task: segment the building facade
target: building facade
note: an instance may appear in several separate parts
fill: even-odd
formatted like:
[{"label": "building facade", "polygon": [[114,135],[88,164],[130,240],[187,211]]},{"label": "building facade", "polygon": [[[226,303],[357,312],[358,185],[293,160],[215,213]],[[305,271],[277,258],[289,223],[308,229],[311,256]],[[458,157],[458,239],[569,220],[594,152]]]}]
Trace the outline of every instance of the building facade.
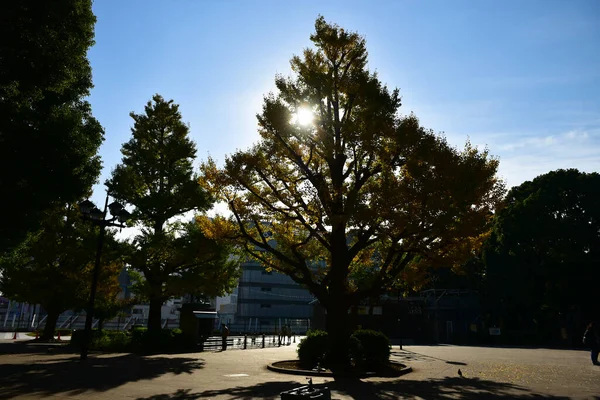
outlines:
[{"label": "building facade", "polygon": [[221,321],[230,324],[230,330],[244,332],[274,332],[280,330],[282,326],[289,325],[295,333],[302,333],[310,328],[313,307],[309,304],[314,298],[309,291],[298,284],[286,275],[273,271],[268,271],[260,264],[253,261],[242,263],[242,273],[237,286],[233,293],[226,297],[218,299],[218,310]]}]

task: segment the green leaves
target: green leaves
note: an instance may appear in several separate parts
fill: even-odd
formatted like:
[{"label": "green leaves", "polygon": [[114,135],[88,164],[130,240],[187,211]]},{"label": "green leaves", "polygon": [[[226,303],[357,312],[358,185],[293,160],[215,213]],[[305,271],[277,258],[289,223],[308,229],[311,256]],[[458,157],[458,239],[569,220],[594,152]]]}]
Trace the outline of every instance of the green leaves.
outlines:
[{"label": "green leaves", "polygon": [[[77,206],[56,207],[42,215],[40,231],[29,234],[26,240],[12,252],[6,253],[0,260],[0,291],[11,298],[33,304],[40,304],[47,310],[52,309],[59,313],[67,309],[79,309],[84,308],[89,297],[91,275],[96,253],[97,229],[92,225],[80,219]],[[120,249],[111,232],[106,233],[98,291],[100,299],[105,294],[118,293],[120,289],[117,278],[124,266],[120,256]]]},{"label": "green leaves", "polygon": [[[423,275],[423,270],[434,265],[457,266],[470,258],[488,236],[490,219],[504,194],[504,183],[496,177],[498,161],[467,143],[462,152],[450,146],[443,137],[421,127],[415,115],[400,117],[400,95],[398,89],[389,89],[368,69],[365,39],[319,17],[315,24],[315,33],[310,37],[316,47],[292,58],[293,77],[276,77],[277,93],[265,97],[262,113],[257,116],[261,141],[248,150],[239,151],[227,158],[223,169],[218,170],[212,159],[202,165],[202,185],[213,195],[229,204],[233,217],[228,221],[221,219],[199,221],[207,235],[235,243],[264,265],[290,275],[295,281],[308,287],[326,308],[335,301],[348,305],[358,303],[362,298],[376,296],[402,277]],[[300,108],[308,108],[314,112],[313,125],[296,123],[294,117]]]},{"label": "green leaves", "polygon": [[181,218],[191,211],[201,212],[210,208],[213,199],[202,187],[193,171],[192,163],[196,155],[196,146],[189,138],[189,127],[183,123],[177,104],[158,95],[154,95],[142,114],[130,113],[134,121],[131,140],[122,145],[123,162],[113,170],[112,177],[106,183],[114,197],[134,206],[133,219],[143,231],[135,240],[128,260],[133,269],[135,283],[134,290],[139,297],[150,300],[149,329],[160,329],[160,305],[169,298],[189,294],[219,295],[232,288],[238,274],[239,260],[230,257],[232,247],[205,237],[195,223],[181,223]]},{"label": "green leaves", "polygon": [[194,210],[205,210],[211,202],[197,182],[197,178],[193,173],[192,163],[196,153],[195,145],[188,137],[189,127],[182,122],[178,107],[172,100],[166,101],[159,95],[154,95],[152,101],[146,105],[144,114],[130,114],[134,121],[131,140],[122,146],[123,161],[113,170],[112,177],[106,183],[112,195],[119,199],[135,206],[133,216],[136,221],[159,231],[166,222],[173,217]]},{"label": "green leaves", "polygon": [[494,230],[486,256],[486,275],[489,289],[497,301],[503,300],[505,308],[532,318],[545,309],[554,312],[575,307],[594,312],[596,280],[589,277],[597,276],[600,259],[600,197],[597,189],[600,185],[600,175],[596,173],[583,173],[573,169],[552,171],[511,189],[506,198],[506,207],[495,217]]}]

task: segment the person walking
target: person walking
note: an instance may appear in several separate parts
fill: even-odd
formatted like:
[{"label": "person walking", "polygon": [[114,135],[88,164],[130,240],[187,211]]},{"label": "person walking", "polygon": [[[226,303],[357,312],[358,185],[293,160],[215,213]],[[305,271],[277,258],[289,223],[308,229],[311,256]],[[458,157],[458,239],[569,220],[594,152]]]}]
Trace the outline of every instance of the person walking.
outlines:
[{"label": "person walking", "polygon": [[229,328],[224,324],[226,323],[222,323],[221,335],[222,337],[222,351],[225,351],[227,348],[227,339],[229,335]]},{"label": "person walking", "polygon": [[583,337],[583,343],[591,349],[591,360],[594,365],[600,365],[598,358],[600,351],[600,335],[597,324],[592,321],[588,325]]}]

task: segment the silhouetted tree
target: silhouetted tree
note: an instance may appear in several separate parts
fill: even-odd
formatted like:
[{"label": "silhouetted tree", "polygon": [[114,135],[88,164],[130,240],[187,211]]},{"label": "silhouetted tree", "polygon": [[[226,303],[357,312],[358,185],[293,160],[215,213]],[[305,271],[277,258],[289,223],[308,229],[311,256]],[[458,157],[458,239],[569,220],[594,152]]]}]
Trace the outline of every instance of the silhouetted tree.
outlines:
[{"label": "silhouetted tree", "polygon": [[507,324],[518,328],[539,326],[544,320],[555,319],[562,312],[573,314],[579,311],[584,315],[597,315],[597,285],[600,274],[600,173],[582,173],[575,169],[552,171],[511,189],[506,197],[506,207],[500,211],[495,219],[493,232],[485,253],[487,290],[486,298],[492,308],[498,310]]},{"label": "silhouetted tree", "polygon": [[189,127],[183,123],[178,107],[172,100],[166,101],[158,94],[146,105],[144,114],[130,114],[134,121],[132,132],[133,138],[122,146],[123,159],[107,182],[111,195],[134,206],[133,219],[143,231],[134,241],[134,249],[128,260],[132,267],[139,272],[135,286],[138,296],[148,299],[150,305],[148,327],[152,331],[161,330],[161,306],[167,299],[197,290],[205,290],[216,295],[230,289],[238,272],[239,262],[228,257],[232,252],[232,247],[207,238],[194,224],[183,224],[173,218],[182,216],[191,211],[204,211],[211,207],[212,200],[199,185],[197,176],[193,172],[192,163],[196,154],[195,144],[188,138]]},{"label": "silhouetted tree", "polygon": [[89,95],[92,84],[91,68],[87,56],[87,50],[93,45],[95,17],[92,12],[91,0],[67,0],[45,1],[23,0],[0,2],[0,172],[0,191],[3,195],[3,208],[10,211],[3,214],[3,222],[0,226],[0,252],[18,244],[29,232],[38,230],[43,212],[57,205],[74,202],[82,197],[96,181],[101,169],[101,162],[97,152],[103,138],[103,129],[92,115],[90,105],[85,99]]},{"label": "silhouetted tree", "polygon": [[[39,304],[48,312],[42,339],[49,339],[53,338],[57,320],[61,313],[70,309],[82,309],[86,307],[90,291],[92,273],[96,252],[97,227],[81,219],[77,206],[67,205],[49,210],[42,214],[40,231],[29,234],[25,240],[11,252],[6,253],[0,260],[0,291],[9,298],[32,304]],[[121,247],[109,230],[106,235],[102,254],[98,290],[98,299],[109,298],[119,292],[118,275],[124,267]]]},{"label": "silhouetted tree", "polygon": [[415,116],[399,116],[400,98],[398,90],[389,91],[367,67],[367,54],[364,37],[326,22],[321,16],[315,23],[316,32],[310,37],[317,49],[308,49],[290,61],[295,76],[275,79],[278,93],[265,96],[262,114],[258,115],[260,142],[250,149],[232,154],[220,170],[211,159],[203,165],[203,185],[212,193],[228,203],[233,216],[229,218],[200,219],[203,229],[212,237],[231,240],[266,267],[285,273],[298,283],[307,287],[327,310],[327,327],[331,341],[331,361],[333,368],[342,369],[348,366],[347,352],[349,336],[348,309],[362,300],[383,293],[406,271],[420,271],[432,264],[452,266],[467,260],[486,238],[489,217],[505,190],[496,176],[498,161],[467,143],[463,151],[454,150],[443,138],[420,126]]}]

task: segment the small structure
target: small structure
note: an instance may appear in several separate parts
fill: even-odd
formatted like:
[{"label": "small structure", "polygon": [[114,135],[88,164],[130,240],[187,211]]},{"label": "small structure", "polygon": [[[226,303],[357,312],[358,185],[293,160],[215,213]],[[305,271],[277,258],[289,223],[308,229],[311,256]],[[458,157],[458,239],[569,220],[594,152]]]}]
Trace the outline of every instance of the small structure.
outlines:
[{"label": "small structure", "polygon": [[217,312],[208,304],[187,303],[189,304],[183,304],[179,310],[180,312],[180,328],[183,334],[187,336],[193,337],[196,343],[204,341],[202,340],[211,335],[214,327],[215,319],[217,319]]}]

